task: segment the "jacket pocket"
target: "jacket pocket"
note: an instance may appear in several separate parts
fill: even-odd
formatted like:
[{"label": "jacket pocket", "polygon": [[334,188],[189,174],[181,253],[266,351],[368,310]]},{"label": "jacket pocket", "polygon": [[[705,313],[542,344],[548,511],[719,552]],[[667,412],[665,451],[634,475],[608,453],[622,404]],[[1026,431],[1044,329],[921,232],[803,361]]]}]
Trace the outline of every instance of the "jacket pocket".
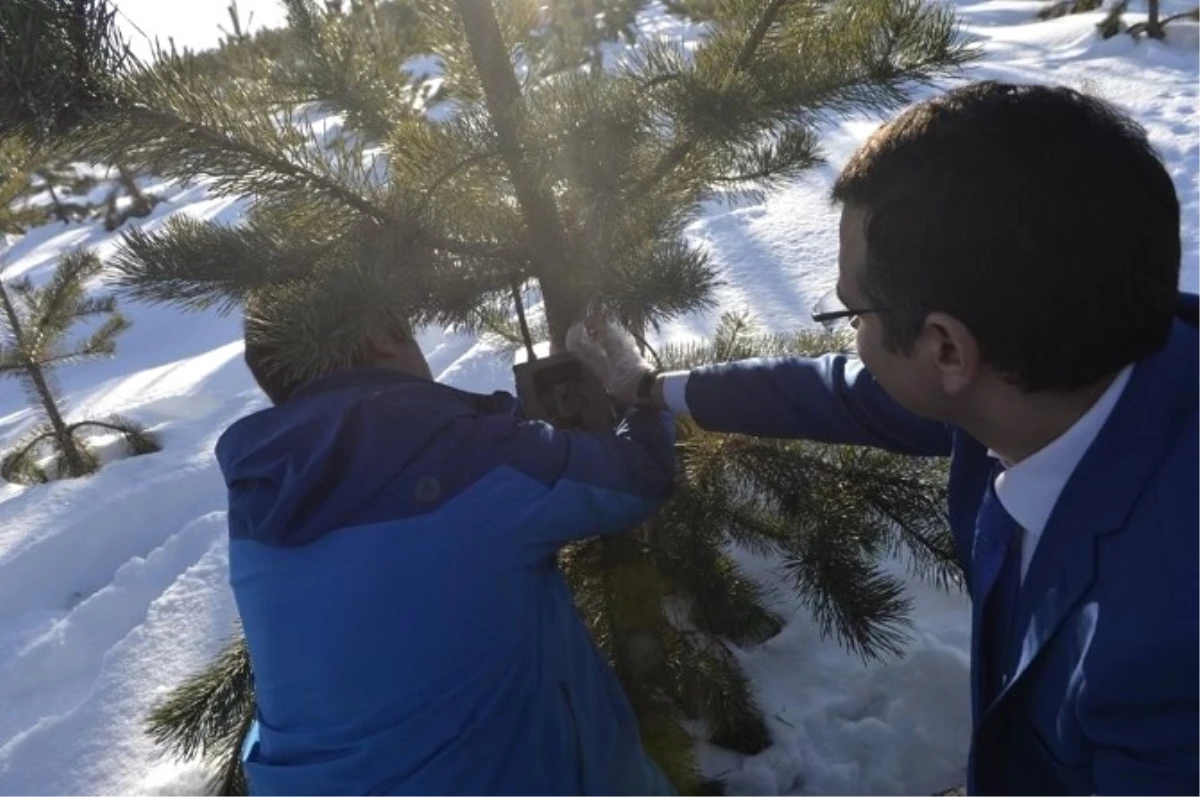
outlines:
[{"label": "jacket pocket", "polygon": [[576,753],[577,789],[576,794],[583,795],[587,793],[585,789],[586,777],[585,755],[577,717],[567,682],[559,682],[559,687],[566,715],[568,727],[568,732],[571,736]]},{"label": "jacket pocket", "polygon": [[1065,763],[1046,740],[1036,726],[1029,724],[1029,733],[1036,750],[1044,760],[1047,769],[1053,773],[1053,777],[1057,781],[1058,793],[1065,794],[1094,794],[1090,762],[1086,760],[1077,764]]}]

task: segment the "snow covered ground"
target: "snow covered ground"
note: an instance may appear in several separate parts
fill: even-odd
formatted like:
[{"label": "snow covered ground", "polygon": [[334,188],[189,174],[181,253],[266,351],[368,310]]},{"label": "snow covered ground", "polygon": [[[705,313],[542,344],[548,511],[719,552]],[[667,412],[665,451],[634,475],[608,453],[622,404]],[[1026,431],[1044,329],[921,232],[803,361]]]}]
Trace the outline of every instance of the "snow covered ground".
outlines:
[{"label": "snow covered ground", "polygon": [[[158,759],[141,727],[148,706],[211,657],[230,631],[236,614],[227,585],[222,483],[211,454],[216,437],[232,420],[263,405],[242,363],[238,320],[126,304],[135,326],[121,339],[117,358],[65,368],[57,375],[74,414],[121,412],[152,426],[166,446],[160,454],[113,463],[93,478],[30,488],[0,486],[0,793],[197,793],[201,778],[196,766]],[[866,666],[821,637],[770,561],[744,557],[750,573],[781,590],[780,607],[792,619],[778,637],[739,654],[758,691],[775,744],[751,759],[708,748],[701,752],[706,774],[724,776],[734,793],[929,793],[962,783],[968,739],[967,672],[968,616],[965,598],[913,583],[915,638],[903,660]],[[1169,165],[1184,206],[1184,287],[1199,287],[1197,79],[1197,27],[1187,22],[1172,29],[1168,42],[1097,39],[1094,13],[1039,24],[1031,19],[1039,4],[1028,0],[967,0],[958,4],[964,23],[986,53],[965,77],[1065,84],[1100,94],[1136,114]],[[750,308],[769,330],[803,328],[809,307],[835,280],[836,216],[825,195],[837,168],[879,121],[865,116],[834,119],[827,129],[828,165],[759,204],[709,208],[689,232],[710,248],[727,281],[719,295],[723,308]],[[482,390],[512,387],[508,355],[470,337],[429,329],[421,337],[435,374],[458,387]],[[97,225],[52,225],[33,230],[4,255],[5,277],[47,277],[59,252],[82,244],[110,254],[116,242]],[[207,197],[202,186],[146,185],[168,198],[143,225],[153,228],[174,212],[233,221],[242,203]],[[149,35],[170,35],[183,4],[122,0],[118,5]],[[20,434],[32,418],[14,382],[0,383],[0,448]],[[673,341],[710,332],[717,322],[717,313],[680,319],[663,332]],[[208,3],[204,25],[224,24],[223,1]],[[648,36],[671,28],[668,20],[649,14],[642,29]]]}]

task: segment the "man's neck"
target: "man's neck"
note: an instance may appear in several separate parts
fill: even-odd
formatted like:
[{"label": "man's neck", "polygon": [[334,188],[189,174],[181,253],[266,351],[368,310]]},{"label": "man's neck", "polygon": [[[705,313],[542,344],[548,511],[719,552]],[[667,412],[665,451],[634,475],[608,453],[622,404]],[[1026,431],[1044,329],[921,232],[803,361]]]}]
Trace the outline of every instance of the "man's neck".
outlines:
[{"label": "man's neck", "polygon": [[401,355],[387,358],[377,358],[366,363],[367,365],[404,374],[416,378],[426,380],[432,380],[433,378],[428,365],[423,356],[405,353]]},{"label": "man's neck", "polygon": [[1094,406],[1116,377],[1115,373],[1086,388],[1068,393],[1024,393],[1015,389],[1003,391],[993,400],[978,408],[974,414],[958,425],[997,454],[1006,465],[1011,466],[1033,455],[1054,441],[1069,429]]}]

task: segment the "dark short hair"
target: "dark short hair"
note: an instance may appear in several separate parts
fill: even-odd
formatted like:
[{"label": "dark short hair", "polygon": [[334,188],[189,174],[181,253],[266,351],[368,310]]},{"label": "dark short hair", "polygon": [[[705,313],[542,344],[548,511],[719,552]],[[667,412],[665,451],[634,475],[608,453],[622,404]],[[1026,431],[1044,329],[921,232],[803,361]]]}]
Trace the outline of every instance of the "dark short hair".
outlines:
[{"label": "dark short hair", "polygon": [[255,340],[251,334],[245,334],[244,360],[256,383],[274,405],[283,404],[299,386],[299,380],[290,377],[286,371],[279,367],[272,348],[260,341]]},{"label": "dark short hair", "polygon": [[962,321],[978,338],[985,361],[1028,391],[1071,390],[1086,386],[1162,347],[1169,336],[1176,302],[1181,256],[1179,202],[1171,179],[1138,124],[1102,100],[1066,88],[978,82],[914,106],[875,133],[844,167],[833,188],[833,199],[862,208],[866,217],[867,261],[861,287],[869,302],[888,311],[881,314],[888,349],[910,352],[928,312],[944,311]]},{"label": "dark short hair", "polygon": [[244,345],[244,360],[256,383],[274,405],[284,404],[303,384],[332,373],[365,366],[370,362],[368,340],[374,334],[390,335],[402,340],[413,340],[413,330],[410,324],[396,315],[368,307],[361,307],[344,315],[344,323],[335,324],[341,334],[316,334],[318,351],[296,346],[297,336],[305,336],[311,345],[315,334],[303,324],[295,325],[290,317],[279,317],[280,308],[257,297],[252,297],[246,302],[243,327]]}]

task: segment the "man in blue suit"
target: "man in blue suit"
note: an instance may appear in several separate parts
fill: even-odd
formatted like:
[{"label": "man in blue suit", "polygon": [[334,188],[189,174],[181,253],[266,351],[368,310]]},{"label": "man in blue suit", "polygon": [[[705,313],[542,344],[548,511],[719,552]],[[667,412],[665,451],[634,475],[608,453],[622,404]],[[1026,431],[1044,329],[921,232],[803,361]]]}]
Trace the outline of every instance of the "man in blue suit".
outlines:
[{"label": "man in blue suit", "polygon": [[254,794],[665,794],[671,787],[642,748],[637,722],[619,683],[586,629],[554,557],[567,541],[626,530],[653,513],[669,494],[673,479],[673,423],[662,413],[634,409],[614,434],[589,434],[525,420],[509,394],[475,395],[435,382],[410,330],[384,318],[362,321],[370,331],[338,353],[342,365],[298,379],[281,369],[277,337],[257,334],[263,320],[252,307],[247,330],[246,362],[274,406],[237,421],[220,437],[216,453],[228,488],[231,580],[254,672],[258,719],[243,753],[249,784]]},{"label": "man in blue suit", "polygon": [[688,414],[709,430],[873,446],[916,456],[950,456],[950,518],[973,602],[971,691],[974,727],[967,786],[979,794],[1197,794],[1200,790],[1198,562],[1198,359],[1196,296],[1179,296],[1179,205],[1172,182],[1137,125],[1101,101],[1061,88],[988,84],[972,84],[914,107],[878,131],[847,163],[833,190],[843,207],[837,288],[814,310],[814,320],[853,324],[861,362],[841,356],[753,360],[656,375],[615,328],[601,324],[573,333],[574,348],[615,395]]}]

